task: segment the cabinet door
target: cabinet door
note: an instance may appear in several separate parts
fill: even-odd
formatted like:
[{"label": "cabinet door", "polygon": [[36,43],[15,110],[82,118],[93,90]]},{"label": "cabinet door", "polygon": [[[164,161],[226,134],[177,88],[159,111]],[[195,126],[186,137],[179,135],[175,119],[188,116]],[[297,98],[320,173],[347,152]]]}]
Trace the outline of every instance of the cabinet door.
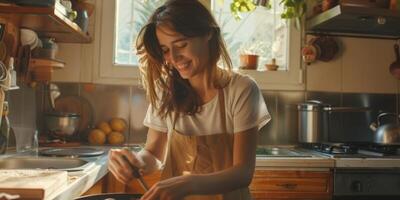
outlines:
[{"label": "cabinet door", "polygon": [[286,171],[264,170],[256,170],[250,188],[253,198],[258,200],[283,199],[331,199],[332,193],[332,176],[330,171],[323,172],[299,171]]}]

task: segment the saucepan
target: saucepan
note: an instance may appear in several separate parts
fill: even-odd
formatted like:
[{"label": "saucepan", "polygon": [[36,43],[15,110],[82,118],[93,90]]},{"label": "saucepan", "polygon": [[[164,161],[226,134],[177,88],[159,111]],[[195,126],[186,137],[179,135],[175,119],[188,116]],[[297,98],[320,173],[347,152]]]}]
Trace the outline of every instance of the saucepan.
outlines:
[{"label": "saucepan", "polygon": [[76,200],[138,200],[140,199],[142,195],[141,194],[137,194],[119,193],[107,193],[105,194],[100,194],[83,196],[75,199]]}]

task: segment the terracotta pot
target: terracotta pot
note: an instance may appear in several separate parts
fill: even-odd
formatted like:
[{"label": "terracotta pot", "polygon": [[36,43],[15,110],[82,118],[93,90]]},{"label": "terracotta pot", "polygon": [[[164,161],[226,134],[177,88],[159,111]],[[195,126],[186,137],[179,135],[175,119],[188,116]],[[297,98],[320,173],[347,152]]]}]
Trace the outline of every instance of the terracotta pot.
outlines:
[{"label": "terracotta pot", "polygon": [[338,5],[339,1],[340,0],[324,0],[322,3],[322,11],[324,11],[328,10],[333,7],[337,5]]},{"label": "terracotta pot", "polygon": [[254,70],[257,69],[258,65],[258,60],[259,56],[257,55],[246,54],[242,54],[241,56],[240,54],[240,69],[250,69]]}]

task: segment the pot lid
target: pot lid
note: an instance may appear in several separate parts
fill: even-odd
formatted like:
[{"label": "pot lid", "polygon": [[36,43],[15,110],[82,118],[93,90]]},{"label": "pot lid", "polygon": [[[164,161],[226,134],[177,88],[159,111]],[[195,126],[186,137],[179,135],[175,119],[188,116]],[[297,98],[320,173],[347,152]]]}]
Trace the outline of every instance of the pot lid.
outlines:
[{"label": "pot lid", "polygon": [[77,113],[61,112],[48,112],[50,113],[45,113],[45,115],[50,116],[65,117],[79,117],[81,116]]},{"label": "pot lid", "polygon": [[320,101],[316,100],[309,100],[304,103],[301,103],[297,105],[298,110],[301,111],[316,111],[323,110],[324,107],[330,107],[330,105],[329,104],[325,104]]}]

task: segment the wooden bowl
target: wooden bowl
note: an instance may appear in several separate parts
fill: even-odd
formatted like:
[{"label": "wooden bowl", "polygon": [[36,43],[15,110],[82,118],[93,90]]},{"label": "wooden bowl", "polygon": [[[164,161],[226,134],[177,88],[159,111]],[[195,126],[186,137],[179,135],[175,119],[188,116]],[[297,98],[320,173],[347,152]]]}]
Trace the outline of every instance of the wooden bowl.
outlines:
[{"label": "wooden bowl", "polygon": [[279,66],[275,64],[265,64],[265,68],[266,67],[268,71],[276,71],[277,70]]}]

